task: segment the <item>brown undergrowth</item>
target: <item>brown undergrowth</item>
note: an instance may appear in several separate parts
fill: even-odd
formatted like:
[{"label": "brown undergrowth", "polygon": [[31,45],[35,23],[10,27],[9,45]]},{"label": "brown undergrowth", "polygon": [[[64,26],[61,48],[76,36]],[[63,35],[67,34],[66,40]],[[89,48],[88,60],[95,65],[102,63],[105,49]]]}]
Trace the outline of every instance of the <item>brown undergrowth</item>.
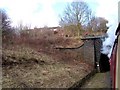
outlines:
[{"label": "brown undergrowth", "polygon": [[81,79],[90,72],[93,68],[93,67],[88,64],[83,60],[82,55],[82,53],[80,57],[76,51],[72,50],[62,50],[54,48],[57,46],[68,47],[79,46],[83,44],[79,39],[68,38],[58,37],[46,37],[42,38],[44,35],[40,38],[27,37],[27,36],[19,38],[20,37],[15,38],[11,44],[7,44],[4,42],[3,41],[2,56],[3,76],[3,80],[2,84],[3,88],[68,88]]}]

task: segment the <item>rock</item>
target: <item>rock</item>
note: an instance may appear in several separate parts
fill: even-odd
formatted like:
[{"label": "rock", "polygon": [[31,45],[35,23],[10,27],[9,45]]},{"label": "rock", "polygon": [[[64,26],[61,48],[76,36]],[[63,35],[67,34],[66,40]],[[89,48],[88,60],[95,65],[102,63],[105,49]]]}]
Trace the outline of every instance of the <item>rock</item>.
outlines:
[{"label": "rock", "polygon": [[48,71],[44,70],[42,72],[43,75],[47,75],[48,73]]}]

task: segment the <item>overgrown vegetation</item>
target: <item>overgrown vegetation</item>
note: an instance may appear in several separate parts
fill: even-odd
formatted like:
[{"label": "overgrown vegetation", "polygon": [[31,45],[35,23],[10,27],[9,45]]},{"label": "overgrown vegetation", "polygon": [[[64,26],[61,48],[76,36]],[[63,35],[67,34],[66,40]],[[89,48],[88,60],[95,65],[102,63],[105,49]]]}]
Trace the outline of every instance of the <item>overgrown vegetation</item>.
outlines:
[{"label": "overgrown vegetation", "polygon": [[11,25],[11,22],[5,10],[1,9],[0,10],[0,14],[2,23],[1,24],[1,29],[0,29],[2,32],[2,39],[3,43],[7,43],[5,42],[10,43],[12,43],[13,38],[15,38],[15,32],[13,27],[11,27],[10,23]]},{"label": "overgrown vegetation", "polygon": [[[93,67],[83,60],[82,51],[79,53],[75,51],[71,50],[61,51],[63,50],[56,49],[56,47],[66,48],[75,47],[81,46],[84,43],[80,40],[80,36],[89,35],[96,35],[96,30],[98,34],[102,34],[97,31],[102,30],[99,28],[103,28],[102,31],[106,30],[106,25],[107,21],[105,21],[105,23],[103,18],[95,19],[97,18],[88,20],[87,24],[86,25],[81,22],[84,20],[80,20],[80,18],[85,19],[83,14],[83,16],[79,18],[78,18],[80,15],[78,11],[82,10],[80,5],[82,4],[85,10],[88,10],[84,12],[88,17],[86,18],[90,18],[88,12],[90,13],[91,12],[88,7],[86,3],[82,2],[83,3],[73,3],[71,4],[76,12],[75,13],[78,16],[71,18],[76,20],[78,20],[73,22],[63,23],[63,27],[57,27],[49,28],[51,27],[38,28],[30,29],[29,27],[25,26],[20,23],[19,27],[15,28],[11,26],[11,22],[6,13],[4,10],[0,10],[0,12],[2,20],[2,28],[0,29],[2,32],[2,60],[3,70],[3,87],[13,88],[18,87],[29,87],[33,88],[36,87],[40,88],[44,87],[48,88],[49,87],[55,88],[56,87],[70,87],[74,82],[78,81],[78,79],[82,78],[87,74],[93,69]],[[74,9],[67,8],[69,9],[65,12],[69,11],[68,13],[71,17],[70,11]],[[97,30],[95,26],[95,25],[99,25]],[[61,19],[63,21],[69,19],[64,18],[64,19],[65,20]],[[16,33],[16,30],[19,30],[19,32]],[[60,82],[57,85],[56,82]],[[72,16],[76,16],[76,15],[72,15]]]}]

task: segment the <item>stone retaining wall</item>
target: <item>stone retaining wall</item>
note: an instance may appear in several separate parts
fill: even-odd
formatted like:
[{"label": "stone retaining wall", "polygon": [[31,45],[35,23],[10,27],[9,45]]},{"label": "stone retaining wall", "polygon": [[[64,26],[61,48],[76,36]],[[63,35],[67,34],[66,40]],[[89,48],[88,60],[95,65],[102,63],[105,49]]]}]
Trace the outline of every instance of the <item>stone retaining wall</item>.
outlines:
[{"label": "stone retaining wall", "polygon": [[95,68],[97,68],[98,63],[99,65],[100,56],[101,52],[100,51],[102,47],[102,40],[101,39],[105,37],[84,37],[83,39],[82,37],[83,43],[84,41],[83,45],[80,46],[75,48],[76,47],[72,48],[63,48],[59,47],[61,48],[57,47],[56,49],[59,49],[64,52],[67,51],[65,52],[70,51],[72,51],[77,52],[78,56],[77,54],[77,59],[81,60],[82,59],[83,60],[94,67]]}]

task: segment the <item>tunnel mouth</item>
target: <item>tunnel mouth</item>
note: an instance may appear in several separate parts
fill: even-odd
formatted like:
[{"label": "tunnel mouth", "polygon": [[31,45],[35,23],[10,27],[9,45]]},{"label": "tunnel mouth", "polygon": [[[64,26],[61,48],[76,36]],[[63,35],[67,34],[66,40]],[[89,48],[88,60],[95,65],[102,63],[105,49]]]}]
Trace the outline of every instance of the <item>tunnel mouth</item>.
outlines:
[{"label": "tunnel mouth", "polygon": [[100,72],[105,72],[110,71],[110,65],[108,56],[105,54],[101,53],[100,58],[99,64],[100,70]]}]

